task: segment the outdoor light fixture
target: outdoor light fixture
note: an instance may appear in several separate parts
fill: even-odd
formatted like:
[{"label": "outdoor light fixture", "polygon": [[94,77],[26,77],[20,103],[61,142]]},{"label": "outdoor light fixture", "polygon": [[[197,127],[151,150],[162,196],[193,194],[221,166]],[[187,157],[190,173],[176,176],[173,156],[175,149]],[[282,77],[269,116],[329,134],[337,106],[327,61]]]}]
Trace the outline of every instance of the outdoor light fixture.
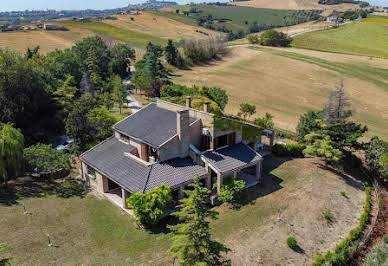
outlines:
[{"label": "outdoor light fixture", "polygon": [[50,234],[47,233],[46,235],[48,240],[48,247],[52,247],[51,239],[50,238]]}]

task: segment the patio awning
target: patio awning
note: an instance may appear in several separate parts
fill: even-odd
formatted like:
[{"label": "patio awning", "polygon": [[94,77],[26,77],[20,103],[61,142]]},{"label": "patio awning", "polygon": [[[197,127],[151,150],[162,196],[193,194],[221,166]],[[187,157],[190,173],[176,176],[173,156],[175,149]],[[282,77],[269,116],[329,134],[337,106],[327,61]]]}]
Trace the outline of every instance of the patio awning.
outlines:
[{"label": "patio awning", "polygon": [[240,143],[213,151],[209,151],[201,155],[202,160],[208,163],[211,168],[215,169],[218,173],[224,174],[236,170],[245,168],[255,164],[261,160],[262,156],[256,152],[251,148],[247,145],[243,143]]}]

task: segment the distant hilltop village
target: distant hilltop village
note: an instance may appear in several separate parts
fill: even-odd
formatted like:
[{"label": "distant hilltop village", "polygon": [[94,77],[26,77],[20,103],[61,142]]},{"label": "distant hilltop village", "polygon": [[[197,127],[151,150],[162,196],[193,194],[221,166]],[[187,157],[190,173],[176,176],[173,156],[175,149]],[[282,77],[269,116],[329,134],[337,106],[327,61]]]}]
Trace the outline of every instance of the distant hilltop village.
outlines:
[{"label": "distant hilltop village", "polygon": [[[111,9],[99,10],[88,9],[84,10],[36,10],[10,11],[0,12],[0,16],[3,22],[0,26],[5,29],[10,25],[18,25],[24,23],[43,23],[51,20],[67,18],[104,17],[119,13],[128,13],[129,11],[140,10],[149,10],[163,8],[171,6],[178,5],[178,2],[166,1],[149,0],[149,1],[143,3],[135,4],[129,4],[127,7]],[[4,27],[5,23],[7,25]]]},{"label": "distant hilltop village", "polygon": [[163,8],[171,6],[178,5],[178,3],[177,2],[169,1],[164,1],[150,0],[146,2],[138,4],[130,4],[128,5],[128,9],[132,10],[137,9],[156,9]]}]

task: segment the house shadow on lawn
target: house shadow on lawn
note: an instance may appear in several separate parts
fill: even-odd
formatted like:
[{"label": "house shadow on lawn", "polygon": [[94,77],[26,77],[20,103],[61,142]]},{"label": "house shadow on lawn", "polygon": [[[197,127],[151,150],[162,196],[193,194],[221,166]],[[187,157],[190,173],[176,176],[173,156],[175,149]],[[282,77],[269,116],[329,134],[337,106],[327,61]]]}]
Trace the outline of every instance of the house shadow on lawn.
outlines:
[{"label": "house shadow on lawn", "polygon": [[4,205],[9,206],[13,205],[18,204],[18,200],[25,198],[35,198],[44,197],[48,195],[54,195],[60,198],[81,197],[83,198],[87,192],[84,188],[83,184],[77,180],[71,179],[67,179],[55,180],[38,178],[30,176],[25,177],[10,181],[6,187],[0,187],[0,205]]},{"label": "house shadow on lawn", "polygon": [[262,182],[252,187],[247,189],[242,193],[239,205],[233,206],[235,210],[245,205],[250,204],[255,204],[256,200],[267,195],[279,190],[284,187],[280,184],[284,181],[282,179],[270,173],[284,163],[289,161],[294,158],[288,157],[283,157],[269,156],[264,159],[263,164]]}]

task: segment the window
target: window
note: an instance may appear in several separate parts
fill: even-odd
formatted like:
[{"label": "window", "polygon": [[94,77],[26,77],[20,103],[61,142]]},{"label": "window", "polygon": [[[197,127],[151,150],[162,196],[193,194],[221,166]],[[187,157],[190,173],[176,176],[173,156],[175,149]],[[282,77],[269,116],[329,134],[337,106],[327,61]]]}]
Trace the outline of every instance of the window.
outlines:
[{"label": "window", "polygon": [[130,140],[129,136],[127,136],[123,134],[120,133],[120,139],[126,142],[129,142]]},{"label": "window", "polygon": [[224,147],[222,146],[227,146],[228,144],[228,135],[222,135],[224,136],[217,137],[217,147],[215,148]]},{"label": "window", "polygon": [[95,169],[89,166],[87,166],[87,174],[93,178],[94,179],[95,179],[96,173]]}]

